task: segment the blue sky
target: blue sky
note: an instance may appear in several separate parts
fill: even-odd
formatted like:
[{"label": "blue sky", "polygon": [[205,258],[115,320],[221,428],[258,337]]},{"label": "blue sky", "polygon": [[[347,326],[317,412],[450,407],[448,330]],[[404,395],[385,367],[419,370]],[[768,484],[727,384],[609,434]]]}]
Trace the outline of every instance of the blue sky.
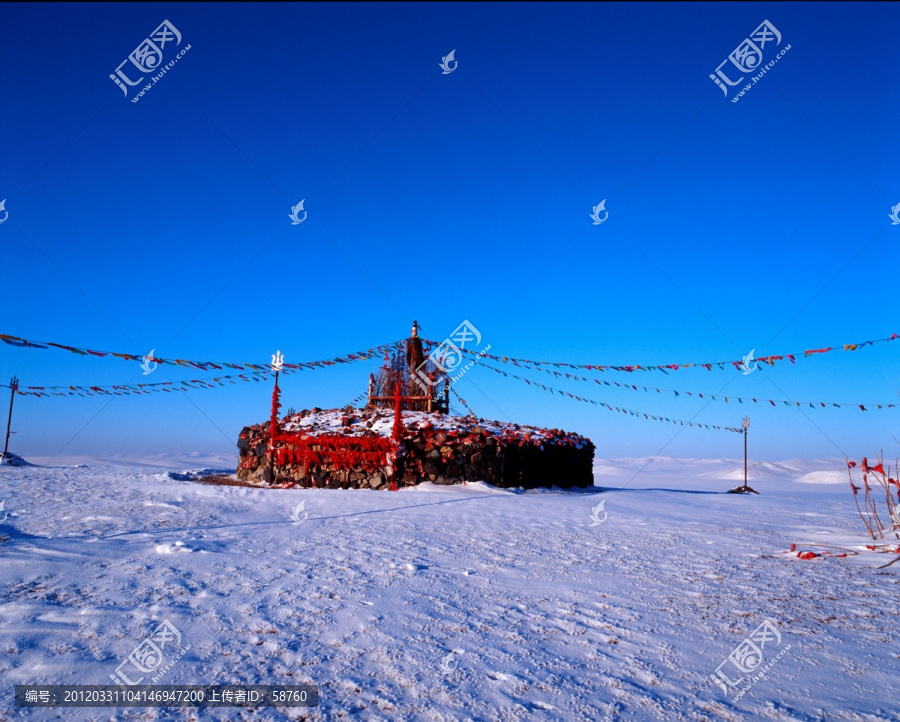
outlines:
[{"label": "blue sky", "polygon": [[[467,318],[497,354],[580,363],[688,363],[785,352],[885,337],[897,331],[897,277],[900,231],[887,216],[900,199],[900,155],[897,136],[900,8],[889,3],[507,4],[7,4],[0,6],[0,127],[4,143],[0,190],[10,216],[0,227],[0,332],[39,340],[159,356],[264,363],[277,348],[291,361],[321,359],[402,338],[415,317],[428,337],[440,341]],[[17,399],[12,449],[27,455],[232,451],[241,426],[266,419],[271,385],[262,383],[175,395],[115,398]],[[475,368],[456,387],[479,415],[580,431],[595,440],[599,456],[740,456],[739,436],[638,420],[541,392]],[[698,370],[641,376],[640,382],[691,391],[774,398],[872,403],[900,402],[900,342],[851,353],[835,353],[751,374]],[[751,408],[751,456],[770,459],[898,452],[900,411],[810,410]],[[0,347],[0,379],[17,374],[24,384],[109,384],[197,377],[163,368],[143,378],[136,363]],[[559,382],[559,388],[624,407],[711,424],[738,425],[746,407]],[[779,46],[763,48],[765,64],[789,44],[791,49],[735,104],[708,77],[766,18],[783,35]],[[108,77],[164,19],[182,34],[180,45],[164,47],[164,63],[189,44],[191,49],[136,103]],[[293,375],[283,382],[285,404],[300,408],[343,405],[363,391],[373,364]],[[588,214],[604,198],[609,218],[595,227]],[[293,227],[287,214],[303,198],[308,217]],[[458,66],[443,75],[439,63],[453,49]]]}]

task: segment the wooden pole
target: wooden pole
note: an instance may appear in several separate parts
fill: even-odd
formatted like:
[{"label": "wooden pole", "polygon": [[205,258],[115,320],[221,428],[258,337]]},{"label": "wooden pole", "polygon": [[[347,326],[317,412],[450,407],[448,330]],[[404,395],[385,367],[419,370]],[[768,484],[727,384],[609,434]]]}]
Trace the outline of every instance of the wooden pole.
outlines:
[{"label": "wooden pole", "polygon": [[8,445],[10,434],[14,397],[18,387],[18,379],[14,376],[10,381],[11,393],[7,429],[3,454],[4,458],[8,452]]}]

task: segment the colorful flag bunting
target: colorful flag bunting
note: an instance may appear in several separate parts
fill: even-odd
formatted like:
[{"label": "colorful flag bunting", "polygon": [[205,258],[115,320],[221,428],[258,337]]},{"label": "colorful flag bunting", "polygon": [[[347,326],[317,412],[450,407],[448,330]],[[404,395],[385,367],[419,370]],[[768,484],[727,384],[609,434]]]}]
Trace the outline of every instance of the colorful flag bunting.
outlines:
[{"label": "colorful flag bunting", "polygon": [[[643,365],[622,365],[576,364],[561,362],[535,361],[527,359],[493,355],[462,348],[461,352],[474,356],[480,356],[505,363],[511,362],[515,364],[520,363],[536,367],[543,365],[604,372],[609,371],[633,372],[638,369],[648,371],[659,370],[667,373],[666,369],[675,370],[699,366],[711,371],[713,366],[717,366],[721,371],[729,364],[739,369],[744,360],[681,364]],[[852,344],[846,344],[823,348],[804,351],[802,355],[807,358],[813,354],[825,353],[835,350],[853,351],[877,343],[891,341],[900,338],[896,332],[889,337]],[[757,357],[755,361],[768,364],[774,366],[775,361],[788,359],[793,365],[799,353],[775,355]],[[425,344],[434,347],[437,343],[423,338]]]},{"label": "colorful flag bunting", "polygon": [[[641,386],[602,379],[590,378],[568,373],[565,375],[572,380],[582,382],[592,382],[602,385],[636,391],[672,392],[676,398],[685,393],[689,397],[697,396],[702,399],[708,397],[715,402],[723,398],[726,404],[730,398],[705,395],[700,392],[678,391],[680,390]],[[790,405],[794,403],[798,406],[803,403],[815,408],[814,404],[818,403],[823,408],[829,405],[837,408],[846,407],[863,407],[855,402],[838,403],[832,402],[806,402],[793,402],[783,401],[784,405]],[[491,368],[499,373],[524,381],[530,385],[537,383],[526,379],[488,366],[482,361],[475,361],[476,364]],[[525,368],[534,371],[541,371],[553,375],[558,375],[557,372],[535,365],[531,366],[525,364]],[[740,403],[749,402],[758,403],[758,399],[750,397],[737,397],[731,396],[731,400],[736,400]],[[762,399],[763,403],[768,400],[774,407],[779,400]],[[883,404],[884,408],[895,408],[898,404]],[[870,406],[876,405],[879,409],[883,405],[868,404]]]},{"label": "colorful flag bunting", "polygon": [[[81,355],[92,355],[100,357],[113,356],[129,361],[143,362],[145,356],[140,355],[99,351],[83,348],[79,348],[48,342],[37,342],[6,334],[0,334],[0,340],[11,346],[44,349],[53,347],[69,351]],[[375,359],[390,351],[402,346],[405,341],[401,340],[344,356],[336,357],[332,359],[302,363],[284,363],[284,369],[300,369],[306,367],[312,368],[334,365],[338,363],[351,363],[355,361]],[[175,365],[203,370],[211,368],[220,369],[224,366],[241,369],[240,365],[222,362],[198,361],[179,359],[166,359],[155,357],[147,357],[149,361],[161,364]],[[269,364],[248,364],[241,361],[242,365],[258,370],[269,369]]]}]

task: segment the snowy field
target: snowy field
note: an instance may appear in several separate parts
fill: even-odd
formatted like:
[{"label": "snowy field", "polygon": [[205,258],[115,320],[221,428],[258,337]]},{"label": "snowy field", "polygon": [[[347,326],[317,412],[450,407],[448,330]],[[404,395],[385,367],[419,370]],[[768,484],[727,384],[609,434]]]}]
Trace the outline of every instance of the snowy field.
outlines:
[{"label": "snowy field", "polygon": [[[0,496],[9,515],[0,527],[3,594],[0,604],[0,720],[250,719],[481,720],[900,720],[898,626],[900,565],[875,570],[891,558],[877,553],[799,560],[789,546],[823,552],[825,544],[857,550],[867,542],[848,488],[843,460],[767,462],[751,467],[751,484],[761,496],[723,494],[742,479],[742,462],[674,459],[597,461],[593,491],[514,491],[474,484],[452,487],[425,485],[404,491],[268,490],[200,484],[187,478],[188,469],[234,469],[236,458],[30,459],[39,466],[0,468]],[[209,710],[16,709],[12,699],[14,683],[107,684],[118,666],[165,619],[180,631],[186,650],[159,684],[317,683],[321,702],[317,709]],[[775,664],[738,700],[736,687],[726,694],[709,679],[736,648],[768,618],[782,637],[765,643],[763,665]],[[730,662],[721,669],[733,680],[740,676]]]}]

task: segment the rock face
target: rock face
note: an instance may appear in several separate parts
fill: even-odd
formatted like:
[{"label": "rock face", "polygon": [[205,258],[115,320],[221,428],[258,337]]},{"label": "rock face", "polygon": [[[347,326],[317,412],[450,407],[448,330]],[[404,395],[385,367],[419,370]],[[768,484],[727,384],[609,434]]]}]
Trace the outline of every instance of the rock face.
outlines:
[{"label": "rock face", "polygon": [[[285,417],[281,422],[282,431],[301,433],[308,448],[301,460],[284,450],[285,444],[276,445],[273,465],[269,449],[270,423],[245,427],[239,437],[240,460],[236,475],[243,480],[274,486],[389,489],[393,480],[397,487],[414,485],[427,480],[441,485],[481,480],[499,487],[572,487],[593,485],[594,444],[578,434],[480,419],[407,411],[402,412],[403,438],[396,453],[367,452],[356,458],[353,448],[367,448],[390,438],[395,414],[385,409],[362,410],[352,409],[322,411],[318,408]],[[348,451],[333,452],[336,445]]]}]

